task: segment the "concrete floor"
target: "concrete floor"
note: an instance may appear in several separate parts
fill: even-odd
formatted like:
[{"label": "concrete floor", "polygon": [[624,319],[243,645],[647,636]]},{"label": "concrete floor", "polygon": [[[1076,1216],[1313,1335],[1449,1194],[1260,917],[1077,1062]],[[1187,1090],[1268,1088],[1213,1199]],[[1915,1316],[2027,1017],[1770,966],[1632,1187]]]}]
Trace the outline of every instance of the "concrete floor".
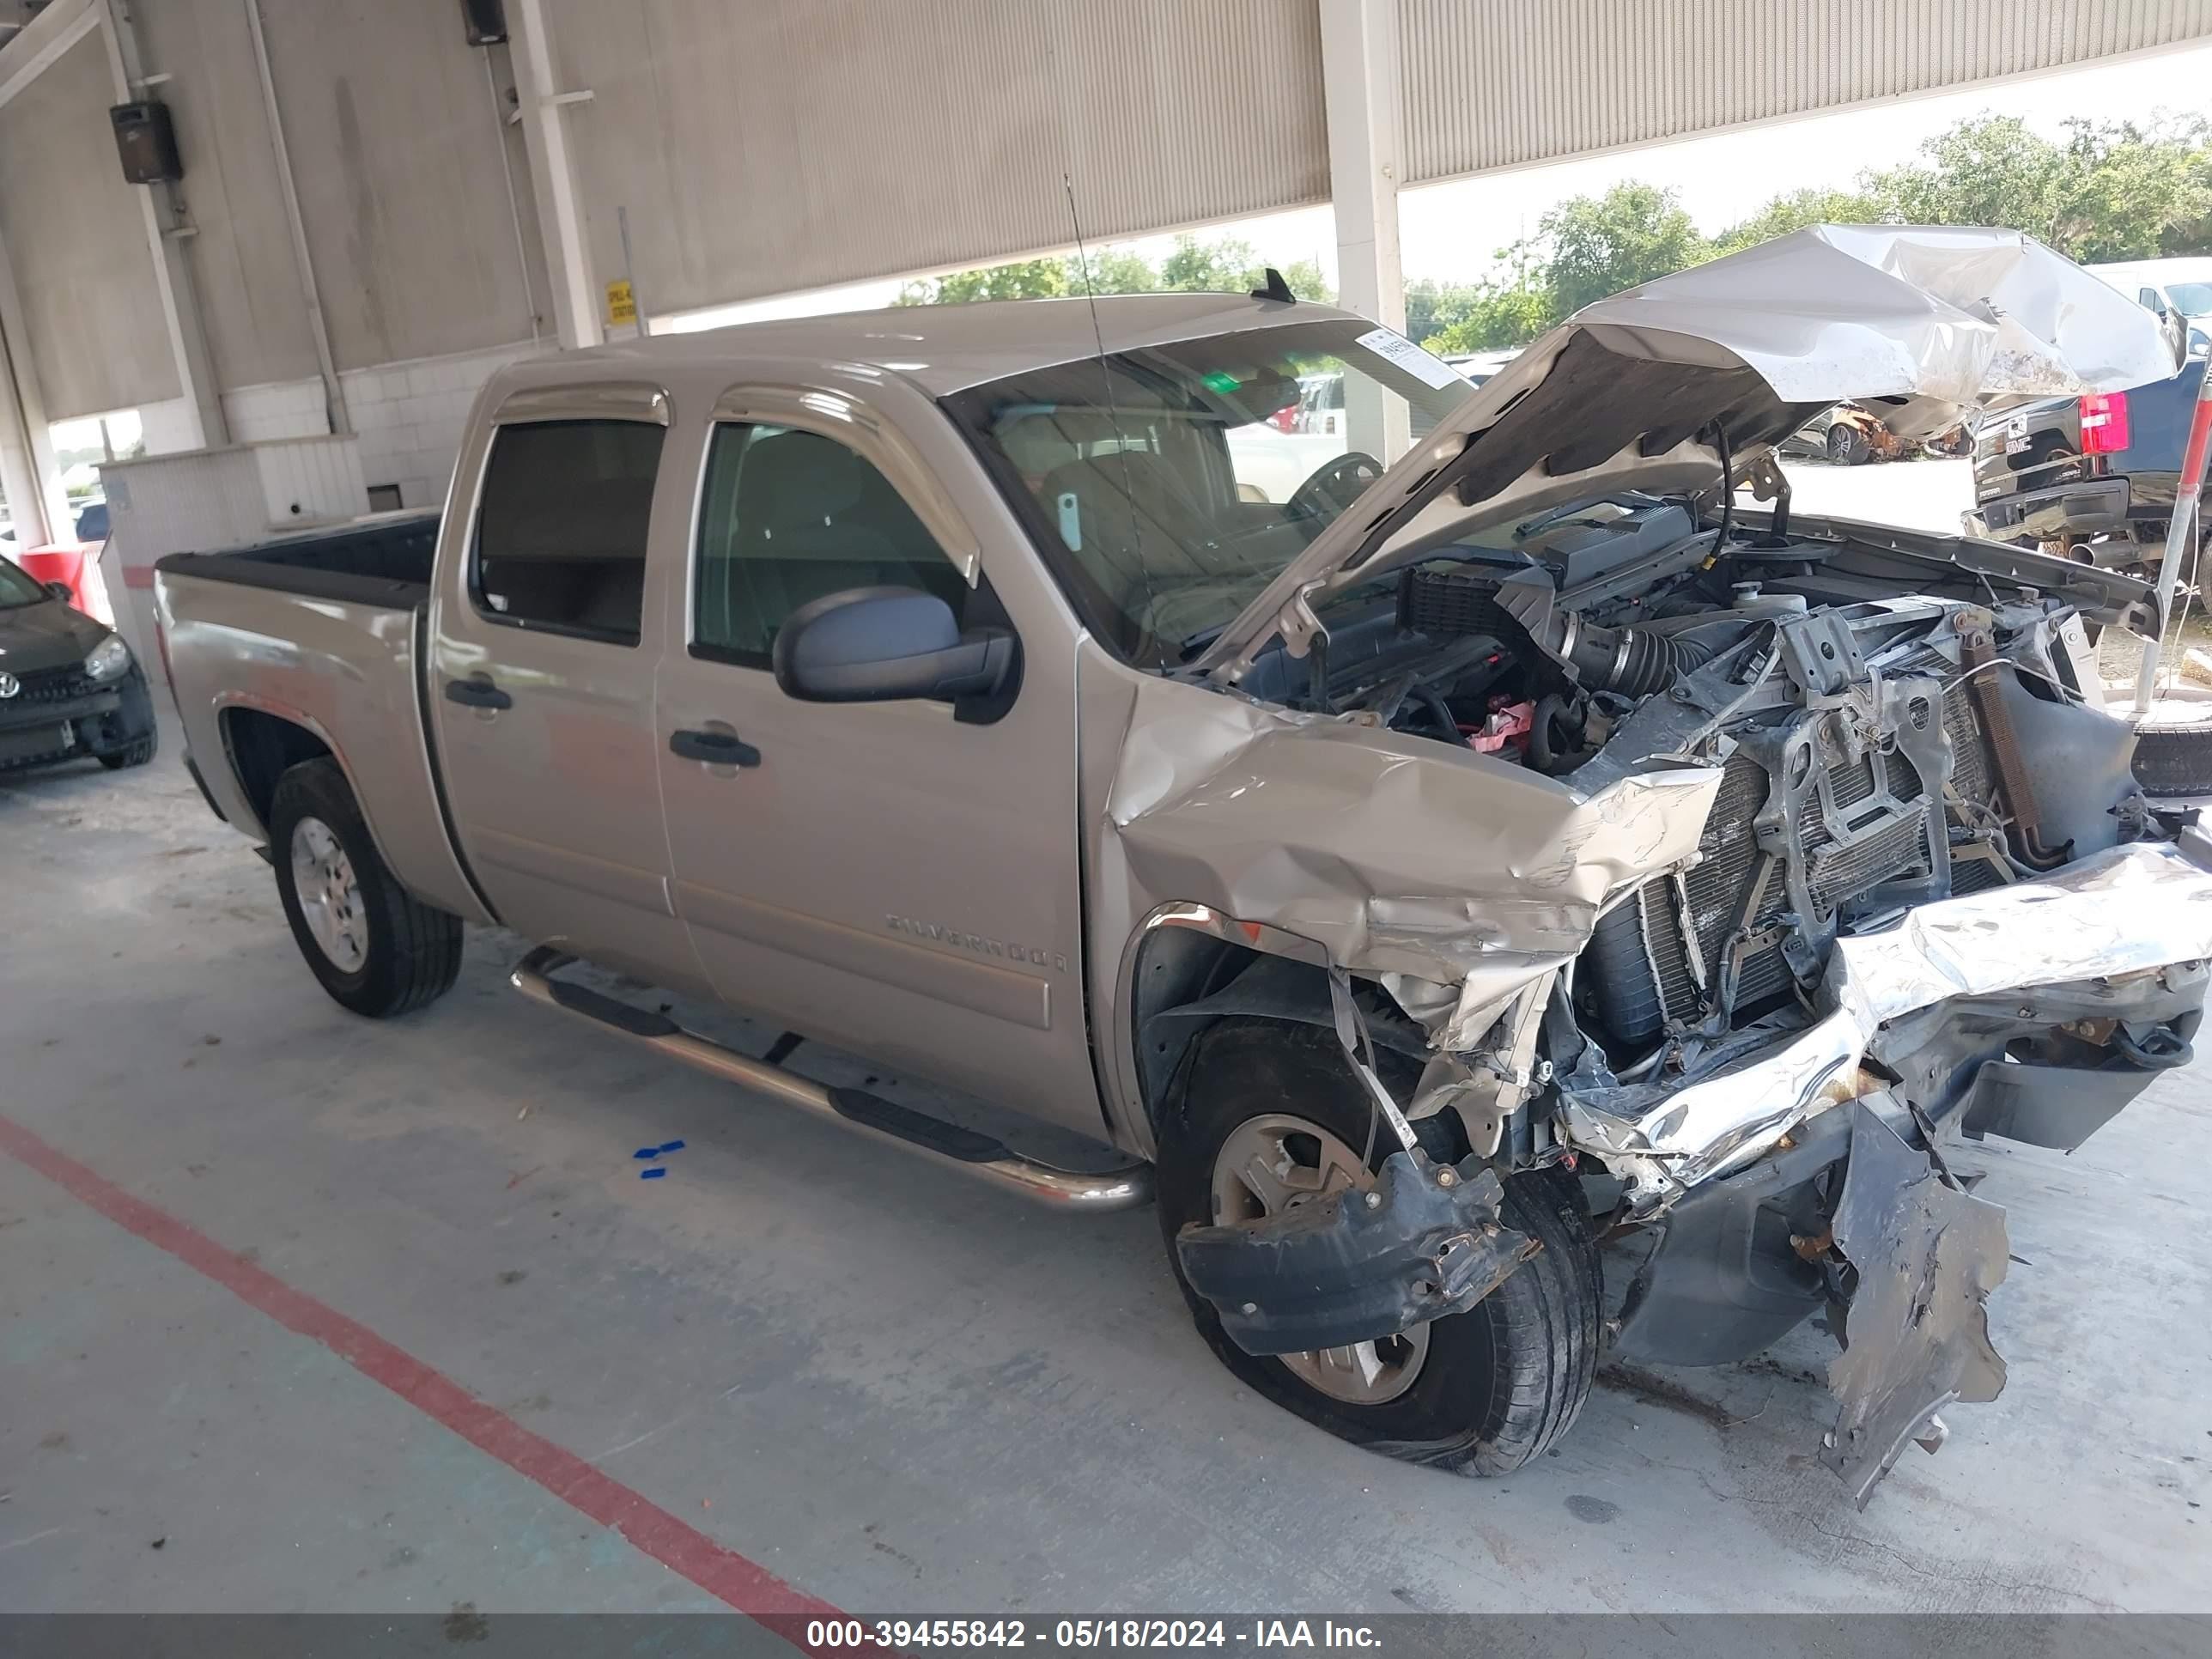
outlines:
[{"label": "concrete floor", "polygon": [[[637,1052],[507,990],[516,940],[474,935],[457,991],[416,1018],[377,1025],[342,1013],[297,962],[266,866],[202,807],[170,744],[154,768],[117,776],[88,768],[1,781],[0,1113],[112,1182],[352,1319],[705,1534],[817,1597],[860,1613],[1113,1610],[2212,1609],[2212,1255],[2201,1223],[2212,1099],[2202,1071],[2170,1076],[2075,1158],[1990,1145],[1986,1194],[2009,1206],[2016,1264],[1991,1310],[2012,1382],[1996,1406],[1956,1409],[1943,1455],[1908,1460],[1860,1515],[1814,1459],[1827,1340],[1808,1329],[1769,1357],[1717,1371],[1607,1377],[1565,1445],[1518,1477],[1490,1484],[1395,1465],[1332,1440],[1240,1390],[1201,1347],[1167,1278],[1152,1217],[1053,1218]],[[703,1608],[705,1592],[354,1370],[0,1151],[0,1610],[496,1610]],[[640,1182],[633,1148],[682,1138],[666,1180]]]}]

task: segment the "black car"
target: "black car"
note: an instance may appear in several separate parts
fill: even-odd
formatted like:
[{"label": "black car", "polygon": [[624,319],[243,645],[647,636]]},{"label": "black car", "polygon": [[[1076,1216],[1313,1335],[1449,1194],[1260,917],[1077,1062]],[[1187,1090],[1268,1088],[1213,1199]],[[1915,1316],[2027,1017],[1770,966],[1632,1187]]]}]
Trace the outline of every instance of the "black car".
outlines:
[{"label": "black car", "polygon": [[65,587],[44,586],[9,560],[0,556],[0,771],[91,756],[111,769],[145,764],[156,752],[156,726],[147,678],[119,635],[68,604]]}]

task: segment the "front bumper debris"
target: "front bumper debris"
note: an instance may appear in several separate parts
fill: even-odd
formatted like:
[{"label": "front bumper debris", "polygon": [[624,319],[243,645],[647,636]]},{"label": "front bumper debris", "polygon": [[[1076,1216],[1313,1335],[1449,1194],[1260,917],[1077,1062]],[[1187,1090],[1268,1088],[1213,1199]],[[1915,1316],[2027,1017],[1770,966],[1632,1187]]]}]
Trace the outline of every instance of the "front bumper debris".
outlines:
[{"label": "front bumper debris", "polygon": [[1427,1321],[1467,1310],[1483,1299],[1539,1248],[1534,1240],[1501,1224],[1502,1186],[1497,1175],[1472,1158],[1459,1166],[1437,1165],[1419,1152],[1401,1151],[1386,1158],[1374,1188],[1364,1193],[1350,1188],[1247,1223],[1187,1227],[1175,1243],[1182,1273],[1192,1289],[1216,1306],[1225,1334],[1244,1352],[1262,1357],[1340,1347],[1390,1336]]},{"label": "front bumper debris", "polygon": [[1562,1090],[1567,1143],[1596,1155],[1628,1183],[1632,1206],[1649,1214],[1700,1182],[1742,1167],[1770,1152],[1803,1120],[1868,1092],[1863,1062],[1881,1060],[1889,1028],[1946,1002],[2082,982],[2111,981],[2212,957],[2211,842],[2192,829],[2181,844],[2136,842],[2085,859],[2041,878],[1917,907],[1888,931],[1838,939],[1814,1002],[1814,1021],[1684,1082]]},{"label": "front bumper debris", "polygon": [[1935,1452],[1948,1434],[1937,1413],[1954,1401],[1980,1403],[1996,1400],[2006,1382],[2006,1366],[1990,1340],[1985,1303],[2008,1271],[2009,1251],[2002,1208],[1969,1194],[1935,1154],[1912,1147],[1873,1108],[1878,1102],[1903,1115],[1893,1097],[1880,1095],[1853,1103],[1849,1169],[1832,1224],[1834,1248],[1856,1269],[1842,1354],[1830,1364],[1830,1387],[1841,1404],[1836,1427],[1824,1440],[1823,1460],[1841,1476],[1861,1509],[1910,1441]]}]

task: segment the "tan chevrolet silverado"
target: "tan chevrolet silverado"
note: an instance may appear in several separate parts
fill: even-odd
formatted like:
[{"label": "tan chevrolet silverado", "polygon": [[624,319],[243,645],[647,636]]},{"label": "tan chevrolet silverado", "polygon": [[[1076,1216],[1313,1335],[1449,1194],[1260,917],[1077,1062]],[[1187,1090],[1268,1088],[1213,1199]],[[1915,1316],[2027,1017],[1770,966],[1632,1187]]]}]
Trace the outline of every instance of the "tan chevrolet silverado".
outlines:
[{"label": "tan chevrolet silverado", "polygon": [[[623,343],[503,369],[477,399],[444,512],[161,562],[160,626],[196,773],[215,811],[266,848],[300,951],[333,998],[370,1018],[418,1009],[454,982],[465,924],[500,925],[536,942],[514,982],[543,1002],[952,1169],[1067,1209],[1156,1200],[1170,1263],[1206,1342],[1253,1389],[1329,1431],[1396,1456],[1492,1474],[1520,1468],[1572,1424],[1603,1353],[1688,1365],[1751,1355],[1820,1310],[1844,1337],[1825,1455],[1861,1500],[1908,1443],[1941,1443],[1942,1408],[2002,1387],[1984,1307],[2008,1261],[2002,1209],[1970,1191],[1962,1137],[2072,1148],[2191,1049],[2212,944],[2208,844],[2136,789],[2129,726],[2105,712],[2084,629],[2155,627],[2141,582],[1986,542],[1793,516],[1771,447],[1844,397],[1910,434],[2055,392],[2137,385],[2173,371],[2152,319],[2036,243],[2010,233],[1819,227],[1584,310],[1477,389],[1396,334],[1280,290],[888,310]],[[783,1065],[799,1042],[825,1043],[1121,1150],[1106,1175],[1060,1170],[998,1139]],[[763,1058],[719,1045],[574,975],[579,960],[763,1017],[790,1035]],[[1329,380],[1334,439],[1279,422]],[[1304,480],[1285,495],[1243,476],[1297,453]]]}]

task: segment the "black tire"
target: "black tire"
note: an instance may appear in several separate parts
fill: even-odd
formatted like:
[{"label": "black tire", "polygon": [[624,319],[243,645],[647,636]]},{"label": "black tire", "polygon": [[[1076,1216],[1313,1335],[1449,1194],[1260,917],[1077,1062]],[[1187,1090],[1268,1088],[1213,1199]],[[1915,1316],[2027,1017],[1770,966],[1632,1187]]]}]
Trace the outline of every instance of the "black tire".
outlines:
[{"label": "black tire", "polygon": [[[1332,1031],[1277,1020],[1227,1018],[1200,1037],[1180,1109],[1164,1127],[1158,1169],[1159,1216],[1171,1266],[1201,1335],[1231,1371],[1265,1397],[1344,1439],[1401,1460],[1489,1477],[1513,1473],[1544,1451],[1573,1423],[1591,1390],[1601,1345],[1602,1271],[1578,1183],[1563,1169],[1521,1173],[1505,1181],[1504,1221],[1539,1240],[1540,1250],[1474,1310],[1433,1324],[1423,1366],[1402,1395],[1377,1405],[1355,1405],[1333,1398],[1299,1378],[1278,1358],[1248,1356],[1224,1334],[1214,1309],[1183,1281],[1172,1243],[1183,1225],[1212,1222],[1214,1158],[1237,1127],[1261,1114],[1286,1113],[1313,1121],[1354,1150],[1368,1145],[1369,1107]],[[1376,1164],[1393,1146],[1376,1145]]]},{"label": "black tire", "polygon": [[2154,702],[2144,723],[2138,727],[2133,761],[2134,775],[2146,794],[2154,799],[2212,795],[2212,702]]},{"label": "black tire", "polygon": [[[276,787],[270,814],[270,852],[283,908],[301,953],[327,993],[349,1011],[370,1018],[390,1018],[422,1007],[443,994],[456,981],[462,953],[462,925],[457,916],[417,900],[398,884],[376,851],[344,774],[334,760],[325,757],[297,763],[282,775]],[[309,818],[320,821],[336,838],[351,870],[368,933],[363,962],[349,972],[326,953],[307,922],[295,881],[292,848],[297,826]]]},{"label": "black tire", "polygon": [[151,732],[119,750],[100,754],[97,757],[103,768],[114,770],[146,765],[154,758],[157,750],[157,737]]},{"label": "black tire", "polygon": [[1825,452],[1830,463],[1841,465],[1858,465],[1867,461],[1872,454],[1871,446],[1865,434],[1847,424],[1838,422],[1829,427],[1825,440]]}]

